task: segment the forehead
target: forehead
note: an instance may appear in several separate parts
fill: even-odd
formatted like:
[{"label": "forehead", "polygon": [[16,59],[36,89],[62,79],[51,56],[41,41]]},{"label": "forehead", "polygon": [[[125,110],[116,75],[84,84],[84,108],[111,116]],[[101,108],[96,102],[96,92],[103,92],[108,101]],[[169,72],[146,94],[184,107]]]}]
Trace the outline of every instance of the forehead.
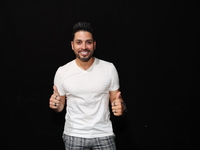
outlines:
[{"label": "forehead", "polygon": [[78,40],[76,39],[81,40],[93,40],[93,37],[91,33],[87,31],[79,31],[75,33],[74,36],[74,40]]}]

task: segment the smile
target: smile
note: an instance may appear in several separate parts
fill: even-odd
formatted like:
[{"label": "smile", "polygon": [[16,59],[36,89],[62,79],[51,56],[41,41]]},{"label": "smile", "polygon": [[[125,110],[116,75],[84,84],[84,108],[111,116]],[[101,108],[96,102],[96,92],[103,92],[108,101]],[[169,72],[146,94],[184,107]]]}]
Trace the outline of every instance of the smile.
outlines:
[{"label": "smile", "polygon": [[82,55],[89,55],[87,54],[91,51],[87,50],[82,50],[78,52]]}]

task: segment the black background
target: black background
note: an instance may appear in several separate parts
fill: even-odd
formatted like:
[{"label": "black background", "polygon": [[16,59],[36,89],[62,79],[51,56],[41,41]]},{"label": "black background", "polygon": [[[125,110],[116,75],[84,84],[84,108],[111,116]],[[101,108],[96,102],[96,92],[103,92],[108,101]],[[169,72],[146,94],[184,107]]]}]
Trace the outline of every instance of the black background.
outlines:
[{"label": "black background", "polygon": [[116,137],[117,147],[118,150],[171,150],[186,149],[191,150],[198,149],[199,135],[199,59],[196,52],[199,47],[197,43],[199,36],[199,17],[198,12],[199,6],[195,1],[177,0],[172,1],[168,0],[158,0],[154,1],[144,0],[123,1],[119,0],[112,1],[76,0],[5,0],[1,2],[1,24],[0,28],[1,34],[1,73],[2,77],[1,92],[1,128],[2,132],[1,148],[8,150],[18,149],[41,150],[64,150],[62,139],[62,135],[65,111],[58,114],[53,112],[48,106],[49,97],[52,93],[53,80],[55,72],[59,66],[63,65],[75,58],[70,46],[71,34],[72,26],[79,21],[84,21],[91,22],[96,29],[97,39],[97,48],[95,56],[101,59],[109,61],[114,63],[118,71],[120,78],[121,91],[128,108],[128,113],[123,117],[117,117],[111,116]]}]

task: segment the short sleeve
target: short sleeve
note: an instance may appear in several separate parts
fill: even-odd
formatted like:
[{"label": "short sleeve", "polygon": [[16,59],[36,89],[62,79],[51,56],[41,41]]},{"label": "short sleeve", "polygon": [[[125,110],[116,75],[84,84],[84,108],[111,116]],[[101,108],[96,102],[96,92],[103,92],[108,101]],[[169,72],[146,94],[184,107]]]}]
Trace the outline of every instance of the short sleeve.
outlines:
[{"label": "short sleeve", "polygon": [[58,70],[56,72],[54,79],[54,84],[57,88],[60,95],[63,96],[65,95],[65,92],[63,88],[62,81],[63,80],[61,75],[60,68],[58,68]]},{"label": "short sleeve", "polygon": [[109,91],[113,91],[118,90],[120,86],[119,85],[119,78],[118,73],[114,65],[111,63],[110,72],[111,79],[111,83],[109,89]]}]

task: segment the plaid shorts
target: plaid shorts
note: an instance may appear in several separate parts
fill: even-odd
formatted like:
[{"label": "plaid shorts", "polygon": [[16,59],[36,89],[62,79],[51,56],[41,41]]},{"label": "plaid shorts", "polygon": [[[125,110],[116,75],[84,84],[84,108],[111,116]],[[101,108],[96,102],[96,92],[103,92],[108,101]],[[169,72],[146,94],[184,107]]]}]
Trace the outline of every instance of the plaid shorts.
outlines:
[{"label": "plaid shorts", "polygon": [[85,138],[70,136],[63,134],[63,140],[65,145],[65,149],[68,150],[116,150],[115,140],[115,136],[110,136],[95,138]]}]

